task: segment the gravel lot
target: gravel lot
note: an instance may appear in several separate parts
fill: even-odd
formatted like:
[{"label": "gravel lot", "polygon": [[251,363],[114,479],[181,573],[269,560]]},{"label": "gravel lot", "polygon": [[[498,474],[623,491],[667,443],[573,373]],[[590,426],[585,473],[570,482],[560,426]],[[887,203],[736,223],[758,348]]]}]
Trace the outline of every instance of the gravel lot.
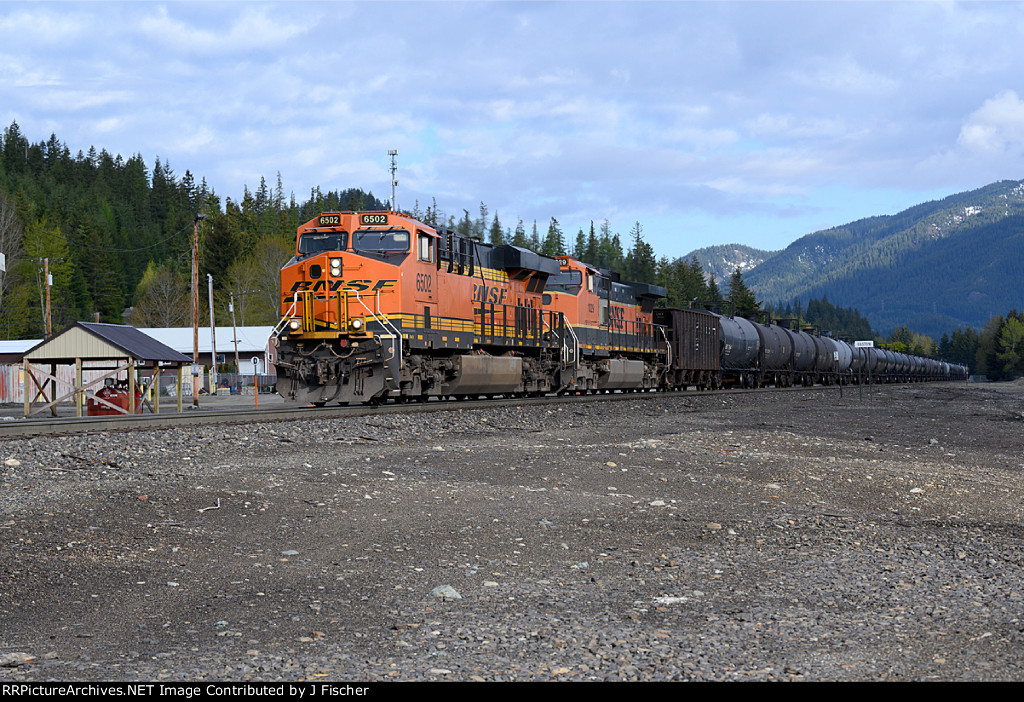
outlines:
[{"label": "gravel lot", "polygon": [[0,664],[0,680],[1024,680],[1024,385],[935,384],[872,389],[871,394],[836,390],[641,398],[528,408],[500,407],[436,413],[0,441]]}]

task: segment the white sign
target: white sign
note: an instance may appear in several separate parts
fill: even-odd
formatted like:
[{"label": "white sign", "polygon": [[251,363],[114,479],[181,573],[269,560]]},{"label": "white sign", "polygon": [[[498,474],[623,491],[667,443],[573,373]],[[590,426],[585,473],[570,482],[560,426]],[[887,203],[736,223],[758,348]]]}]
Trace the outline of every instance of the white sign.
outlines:
[{"label": "white sign", "polygon": [[868,341],[855,341],[854,346],[856,348],[873,348],[873,341]]},{"label": "white sign", "polygon": [[260,358],[255,356],[251,358],[251,362],[255,371],[258,371],[259,366],[260,362]]}]

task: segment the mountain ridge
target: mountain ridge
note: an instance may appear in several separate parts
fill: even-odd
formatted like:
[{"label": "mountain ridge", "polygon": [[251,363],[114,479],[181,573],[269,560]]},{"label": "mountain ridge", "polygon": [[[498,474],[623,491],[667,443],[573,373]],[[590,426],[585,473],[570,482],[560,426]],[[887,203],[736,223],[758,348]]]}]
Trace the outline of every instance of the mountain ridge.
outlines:
[{"label": "mountain ridge", "polygon": [[744,279],[760,300],[776,303],[825,297],[842,306],[856,308],[868,318],[876,330],[885,333],[902,324],[935,338],[962,326],[981,328],[990,317],[1024,306],[1021,265],[1024,260],[1024,181],[1007,180],[913,206],[893,215],[874,216],[806,235],[751,269]]}]

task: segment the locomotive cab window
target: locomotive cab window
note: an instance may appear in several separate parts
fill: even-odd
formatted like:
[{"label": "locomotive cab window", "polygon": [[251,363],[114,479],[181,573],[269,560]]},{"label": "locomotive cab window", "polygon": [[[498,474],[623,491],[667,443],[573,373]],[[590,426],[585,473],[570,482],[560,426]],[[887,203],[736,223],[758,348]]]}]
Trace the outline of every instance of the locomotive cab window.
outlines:
[{"label": "locomotive cab window", "polygon": [[311,232],[300,235],[298,245],[298,254],[304,255],[323,252],[338,251],[342,251],[346,249],[348,238],[348,232],[340,231],[342,232]]},{"label": "locomotive cab window", "polygon": [[409,250],[410,237],[409,232],[401,230],[372,231],[356,231],[353,236],[353,250],[358,251],[384,253],[405,252]]},{"label": "locomotive cab window", "polygon": [[545,289],[560,292],[564,292],[575,295],[580,291],[582,284],[582,275],[580,271],[576,270],[571,270],[567,271],[562,271],[558,274],[549,278],[546,285]]},{"label": "locomotive cab window", "polygon": [[418,232],[417,240],[418,244],[417,248],[419,261],[429,262],[433,261],[433,253],[434,245],[433,238],[428,235],[421,232]]}]

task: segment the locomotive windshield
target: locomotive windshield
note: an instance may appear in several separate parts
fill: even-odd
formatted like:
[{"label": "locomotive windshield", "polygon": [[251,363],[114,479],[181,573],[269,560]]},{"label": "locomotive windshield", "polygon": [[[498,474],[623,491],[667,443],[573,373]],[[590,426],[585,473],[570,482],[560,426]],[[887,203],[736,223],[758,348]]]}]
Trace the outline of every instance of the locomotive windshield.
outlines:
[{"label": "locomotive windshield", "polygon": [[385,231],[355,231],[353,238],[353,250],[383,253],[396,252],[405,252],[409,250],[410,237],[409,232],[402,230],[387,230]]},{"label": "locomotive windshield", "polygon": [[347,245],[348,232],[329,232],[317,233],[304,233],[299,237],[298,250],[300,255],[332,251],[344,251]]},{"label": "locomotive windshield", "polygon": [[549,277],[545,289],[560,292],[564,292],[572,294],[578,293],[582,285],[582,275],[580,271],[576,270],[570,270],[568,271],[562,271],[556,275]]}]

